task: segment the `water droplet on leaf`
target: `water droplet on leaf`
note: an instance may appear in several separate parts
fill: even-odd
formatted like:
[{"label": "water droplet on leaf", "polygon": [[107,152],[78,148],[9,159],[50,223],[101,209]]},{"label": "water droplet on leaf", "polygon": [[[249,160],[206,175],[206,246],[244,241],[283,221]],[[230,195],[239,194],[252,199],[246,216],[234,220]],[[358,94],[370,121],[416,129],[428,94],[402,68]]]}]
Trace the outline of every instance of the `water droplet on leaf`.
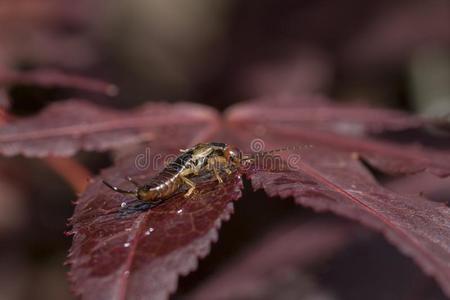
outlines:
[{"label": "water droplet on leaf", "polygon": [[145,231],[145,235],[147,235],[147,236],[151,234],[154,230],[154,228],[150,227],[149,229]]}]

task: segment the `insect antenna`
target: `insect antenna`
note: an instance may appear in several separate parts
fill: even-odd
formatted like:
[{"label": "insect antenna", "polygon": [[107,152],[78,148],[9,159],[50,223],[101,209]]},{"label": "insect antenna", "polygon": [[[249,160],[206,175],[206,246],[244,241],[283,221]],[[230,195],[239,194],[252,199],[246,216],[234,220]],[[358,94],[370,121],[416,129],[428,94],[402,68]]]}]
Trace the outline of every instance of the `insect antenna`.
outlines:
[{"label": "insect antenna", "polygon": [[309,148],[313,146],[311,145],[295,145],[293,146],[289,146],[281,148],[275,149],[268,151],[262,152],[262,154],[271,154],[280,152],[289,151],[299,150],[305,148]]},{"label": "insect antenna", "polygon": [[102,182],[111,189],[117,192],[124,194],[136,195],[138,193],[135,191],[130,191],[121,189],[117,187],[113,186],[109,183],[103,180]]},{"label": "insect antenna", "polygon": [[244,155],[242,159],[244,161],[249,161],[254,160],[256,156],[260,156],[277,153],[280,152],[298,150],[304,148],[310,148],[313,146],[311,145],[295,145],[293,146],[288,146],[281,148],[270,150],[269,151],[257,152],[252,155]]}]

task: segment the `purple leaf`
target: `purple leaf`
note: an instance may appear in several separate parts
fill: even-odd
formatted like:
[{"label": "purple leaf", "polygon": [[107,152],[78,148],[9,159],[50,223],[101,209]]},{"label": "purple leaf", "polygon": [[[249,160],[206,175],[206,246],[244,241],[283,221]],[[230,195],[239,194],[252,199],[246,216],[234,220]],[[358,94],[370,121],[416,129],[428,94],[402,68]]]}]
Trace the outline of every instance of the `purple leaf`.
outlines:
[{"label": "purple leaf", "polygon": [[[365,159],[375,167],[386,173],[397,174],[414,173],[426,170],[443,177],[450,175],[450,151],[441,151],[418,145],[401,145],[390,142],[378,140],[370,137],[370,133],[379,132],[385,130],[396,130],[420,127],[426,125],[426,121],[403,113],[386,110],[355,107],[338,107],[321,102],[319,104],[300,102],[296,102],[292,99],[277,99],[277,101],[250,102],[233,106],[227,111],[228,123],[237,134],[244,133],[250,139],[258,137],[264,140],[268,136],[283,136],[289,140],[288,144],[320,145],[340,151],[350,152]],[[287,145],[275,145],[283,147]]]},{"label": "purple leaf", "polygon": [[261,172],[254,174],[251,178],[255,189],[262,188],[271,196],[294,197],[297,203],[303,205],[311,207],[319,211],[332,211],[340,215],[359,221],[364,224],[380,231],[393,243],[406,254],[413,257],[426,272],[435,277],[446,292],[450,294],[450,209],[442,203],[434,202],[418,196],[402,196],[383,188],[375,182],[359,163],[346,154],[333,154],[326,150],[314,149],[314,154],[304,155],[303,161],[297,164],[298,170],[290,173],[267,173]]},{"label": "purple leaf", "polygon": [[[100,150],[140,144],[133,149],[121,150],[114,166],[101,175],[111,183],[126,188],[124,176],[132,176],[143,184],[162,167],[160,160],[153,160],[158,155],[171,153],[199,142],[218,141],[233,141],[244,150],[248,150],[255,137],[260,138],[267,150],[293,145],[313,145],[298,152],[280,154],[288,168],[276,169],[276,164],[246,173],[255,188],[262,188],[271,196],[294,197],[297,203],[311,207],[319,211],[330,211],[360,222],[381,232],[402,251],[413,258],[429,274],[434,276],[446,292],[450,295],[450,209],[442,203],[436,202],[417,196],[403,196],[381,187],[361,162],[362,158],[381,170],[390,173],[409,173],[427,170],[442,176],[450,174],[450,152],[444,148],[440,150],[377,140],[370,134],[421,127],[427,123],[419,118],[396,112],[378,109],[333,106],[322,100],[314,102],[277,99],[236,105],[226,112],[224,126],[220,132],[218,113],[208,107],[192,104],[150,104],[128,112],[105,109],[84,102],[72,101],[48,107],[41,115],[0,128],[0,151],[7,154],[47,155],[51,153],[70,154],[79,149]],[[229,203],[240,196],[241,183],[237,173],[226,178],[224,186],[199,177],[199,192],[191,202],[179,194],[165,204],[148,211],[120,217],[117,212],[122,203],[133,200],[107,189],[98,178],[93,181],[79,200],[72,222],[75,235],[69,261],[72,265],[71,274],[74,290],[88,299],[112,299],[137,298],[149,295],[163,299],[175,289],[177,276],[188,272],[194,268],[198,257],[206,255],[210,242],[216,238],[216,231],[220,223],[230,212]],[[147,164],[144,169],[137,159],[144,157]],[[150,146],[144,149],[142,143]]]},{"label": "purple leaf", "polygon": [[115,85],[99,80],[65,73],[57,70],[45,69],[39,69],[31,71],[24,71],[22,72],[10,70],[0,70],[0,86],[9,86],[18,84],[25,85],[36,85],[42,87],[57,87],[72,88],[105,94],[111,96],[117,95],[118,89]]},{"label": "purple leaf", "polygon": [[[196,134],[201,131],[207,133],[214,130],[217,125],[217,115],[215,111],[207,107],[194,104],[182,104],[171,105],[164,103],[150,103],[128,112],[122,112],[117,110],[100,107],[84,101],[76,100],[70,100],[50,106],[37,116],[20,120],[0,128],[0,152],[6,155],[13,155],[22,154],[26,156],[71,155],[79,150],[100,151],[157,139],[162,140],[169,138],[169,143],[187,135]],[[172,130],[176,127],[180,130]]]},{"label": "purple leaf", "polygon": [[345,247],[351,239],[351,231],[349,226],[333,222],[310,222],[305,224],[284,224],[273,230],[260,241],[248,249],[241,255],[223,267],[221,271],[211,277],[190,295],[187,299],[260,299],[265,294],[269,294],[276,284],[286,279],[286,275],[291,276],[297,271],[320,261]]},{"label": "purple leaf", "polygon": [[[96,178],[78,200],[76,210],[72,219],[74,238],[68,261],[71,265],[70,275],[74,291],[85,299],[165,299],[176,289],[177,277],[188,273],[196,268],[198,258],[208,254],[211,242],[217,240],[217,230],[223,220],[227,219],[233,210],[232,201],[240,198],[242,183],[237,173],[226,178],[225,183],[219,186],[215,180],[206,180],[199,183],[197,194],[188,198],[183,197],[184,192],[179,193],[161,205],[144,212],[136,212],[121,216],[118,212],[124,202],[130,204],[134,199],[112,191],[101,183],[101,178]],[[101,177],[123,186],[127,184],[123,177],[130,174],[143,183],[156,171],[152,169],[139,171],[134,164],[127,164],[104,171]]]}]

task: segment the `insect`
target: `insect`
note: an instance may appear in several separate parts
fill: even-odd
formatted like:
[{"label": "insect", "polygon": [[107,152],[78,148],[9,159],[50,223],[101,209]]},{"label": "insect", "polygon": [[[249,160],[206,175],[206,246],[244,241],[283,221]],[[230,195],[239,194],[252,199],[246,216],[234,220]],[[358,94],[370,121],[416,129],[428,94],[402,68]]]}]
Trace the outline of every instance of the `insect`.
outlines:
[{"label": "insect", "polygon": [[171,196],[183,186],[190,187],[184,196],[189,197],[195,190],[196,186],[190,177],[199,175],[204,170],[212,171],[218,182],[222,183],[223,181],[219,174],[222,170],[229,174],[236,168],[240,166],[242,162],[249,159],[243,157],[242,152],[234,146],[223,143],[211,142],[213,143],[202,143],[188,149],[180,150],[182,153],[174,161],[170,163],[157,175],[151,180],[149,184],[141,185],[128,177],[127,180],[135,185],[136,189],[132,191],[128,190],[124,190],[114,186],[105,181],[102,182],[116,192],[135,196],[138,200],[152,203],[156,205]]},{"label": "insect", "polygon": [[[200,143],[189,149],[181,150],[181,154],[172,162],[167,165],[159,174],[152,178],[149,184],[141,185],[129,177],[126,177],[128,181],[135,185],[136,190],[124,190],[112,185],[105,181],[102,182],[114,191],[124,194],[132,195],[142,202],[149,203],[153,207],[161,203],[168,198],[169,198],[183,186],[187,186],[188,189],[184,196],[188,197],[195,191],[196,187],[195,183],[191,180],[193,176],[197,176],[204,171],[212,172],[219,183],[224,183],[219,173],[223,171],[229,175],[235,170],[240,168],[248,162],[255,160],[255,156],[244,155],[237,147],[228,144],[215,142],[209,143]],[[270,151],[257,153],[258,154],[268,154],[291,149],[289,148],[283,148]]]}]

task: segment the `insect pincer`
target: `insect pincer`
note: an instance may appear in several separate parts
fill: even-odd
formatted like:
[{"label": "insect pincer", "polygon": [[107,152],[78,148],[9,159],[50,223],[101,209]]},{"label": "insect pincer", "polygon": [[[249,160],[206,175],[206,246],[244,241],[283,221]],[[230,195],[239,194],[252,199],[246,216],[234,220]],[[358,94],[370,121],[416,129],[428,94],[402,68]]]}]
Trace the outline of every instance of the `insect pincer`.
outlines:
[{"label": "insect pincer", "polygon": [[114,191],[124,194],[136,195],[137,192],[136,191],[132,191],[124,190],[112,185],[106,181],[104,180],[102,180],[103,184],[104,184],[108,187]]}]

